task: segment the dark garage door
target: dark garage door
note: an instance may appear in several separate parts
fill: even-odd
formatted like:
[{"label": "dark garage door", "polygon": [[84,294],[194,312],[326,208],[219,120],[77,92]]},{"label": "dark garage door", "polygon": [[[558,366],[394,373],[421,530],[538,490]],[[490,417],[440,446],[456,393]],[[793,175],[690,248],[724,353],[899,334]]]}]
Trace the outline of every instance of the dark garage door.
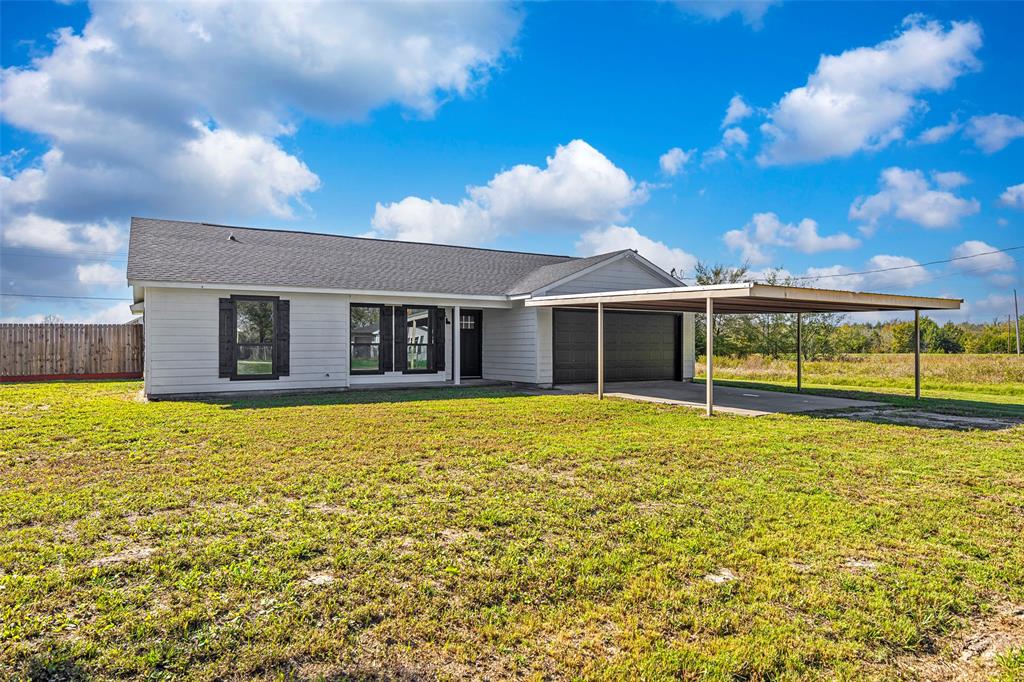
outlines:
[{"label": "dark garage door", "polygon": [[[619,312],[605,311],[605,381],[676,379],[678,371],[680,316],[672,314]],[[553,314],[554,337],[553,354],[553,377],[556,384],[596,382],[596,333],[597,325],[596,310],[555,310]]]}]

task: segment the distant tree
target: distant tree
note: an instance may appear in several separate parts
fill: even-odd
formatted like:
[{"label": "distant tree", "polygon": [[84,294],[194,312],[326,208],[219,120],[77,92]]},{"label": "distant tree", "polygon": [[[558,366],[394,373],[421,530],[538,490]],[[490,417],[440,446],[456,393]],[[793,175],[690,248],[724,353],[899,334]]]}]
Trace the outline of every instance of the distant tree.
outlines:
[{"label": "distant tree", "polygon": [[891,324],[892,342],[890,352],[897,353],[908,353],[914,351],[914,323],[906,321],[899,321]]},{"label": "distant tree", "polygon": [[[732,315],[716,315],[716,341],[715,354],[720,355],[748,355],[751,351],[751,331],[748,320],[744,316]],[[710,264],[699,261],[695,267],[696,284],[701,286],[742,282],[747,281],[749,274],[749,267],[746,263],[739,266],[729,266],[721,264]],[[705,316],[702,312],[695,315],[695,323],[697,331],[695,340],[696,352],[700,355],[706,353]]]},{"label": "distant tree", "polygon": [[63,318],[59,315],[51,313],[46,315],[43,319],[43,322],[47,324],[59,324],[64,322]]},{"label": "distant tree", "polygon": [[929,344],[929,351],[943,353],[964,353],[967,335],[964,329],[951,322],[946,322],[942,327],[937,329],[932,340]]}]

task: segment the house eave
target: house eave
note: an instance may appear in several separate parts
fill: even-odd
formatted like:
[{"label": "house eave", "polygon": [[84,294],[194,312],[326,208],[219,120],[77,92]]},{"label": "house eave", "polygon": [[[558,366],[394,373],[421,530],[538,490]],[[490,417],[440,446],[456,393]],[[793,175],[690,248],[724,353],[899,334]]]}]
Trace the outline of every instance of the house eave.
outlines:
[{"label": "house eave", "polygon": [[226,282],[191,282],[148,280],[129,280],[129,285],[138,288],[171,288],[249,291],[273,291],[277,292],[345,295],[368,298],[379,297],[391,298],[453,300],[486,303],[503,307],[511,305],[512,299],[506,295],[493,295],[465,294],[454,292],[428,292],[377,290],[342,288],[286,286],[263,284],[241,284]]}]

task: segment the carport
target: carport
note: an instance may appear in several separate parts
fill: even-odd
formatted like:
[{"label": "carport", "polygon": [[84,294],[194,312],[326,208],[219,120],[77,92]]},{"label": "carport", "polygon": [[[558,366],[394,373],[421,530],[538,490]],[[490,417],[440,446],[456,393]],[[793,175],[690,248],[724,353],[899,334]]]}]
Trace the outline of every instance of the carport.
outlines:
[{"label": "carport", "polygon": [[706,314],[706,385],[705,394],[706,412],[710,417],[714,412],[713,354],[715,314],[796,313],[797,391],[802,389],[802,317],[804,313],[845,312],[914,311],[914,359],[915,397],[919,399],[921,391],[920,334],[920,310],[957,310],[963,300],[809,288],[744,282],[731,284],[543,296],[534,297],[525,301],[526,307],[544,307],[562,309],[597,309],[597,394],[603,399],[605,384],[605,311],[688,312]]}]

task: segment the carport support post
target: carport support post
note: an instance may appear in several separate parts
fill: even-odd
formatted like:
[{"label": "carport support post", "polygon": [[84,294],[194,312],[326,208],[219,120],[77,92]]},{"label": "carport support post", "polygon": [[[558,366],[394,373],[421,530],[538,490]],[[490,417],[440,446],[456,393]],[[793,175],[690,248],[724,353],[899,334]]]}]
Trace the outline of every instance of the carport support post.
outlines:
[{"label": "carport support post", "polygon": [[798,312],[796,314],[796,386],[798,392],[802,390],[802,313]]},{"label": "carport support post", "polygon": [[713,416],[713,345],[714,337],[713,304],[713,298],[709,297],[706,300],[706,416]]},{"label": "carport support post", "polygon": [[920,311],[917,309],[914,310],[914,371],[915,393],[915,399],[921,399],[921,372],[920,357],[921,347],[920,324]]},{"label": "carport support post", "polygon": [[452,337],[452,370],[453,384],[457,386],[461,384],[461,319],[461,306],[453,306]]},{"label": "carport support post", "polygon": [[598,302],[597,307],[597,391],[599,399],[603,399],[604,389],[604,312],[603,303]]}]

